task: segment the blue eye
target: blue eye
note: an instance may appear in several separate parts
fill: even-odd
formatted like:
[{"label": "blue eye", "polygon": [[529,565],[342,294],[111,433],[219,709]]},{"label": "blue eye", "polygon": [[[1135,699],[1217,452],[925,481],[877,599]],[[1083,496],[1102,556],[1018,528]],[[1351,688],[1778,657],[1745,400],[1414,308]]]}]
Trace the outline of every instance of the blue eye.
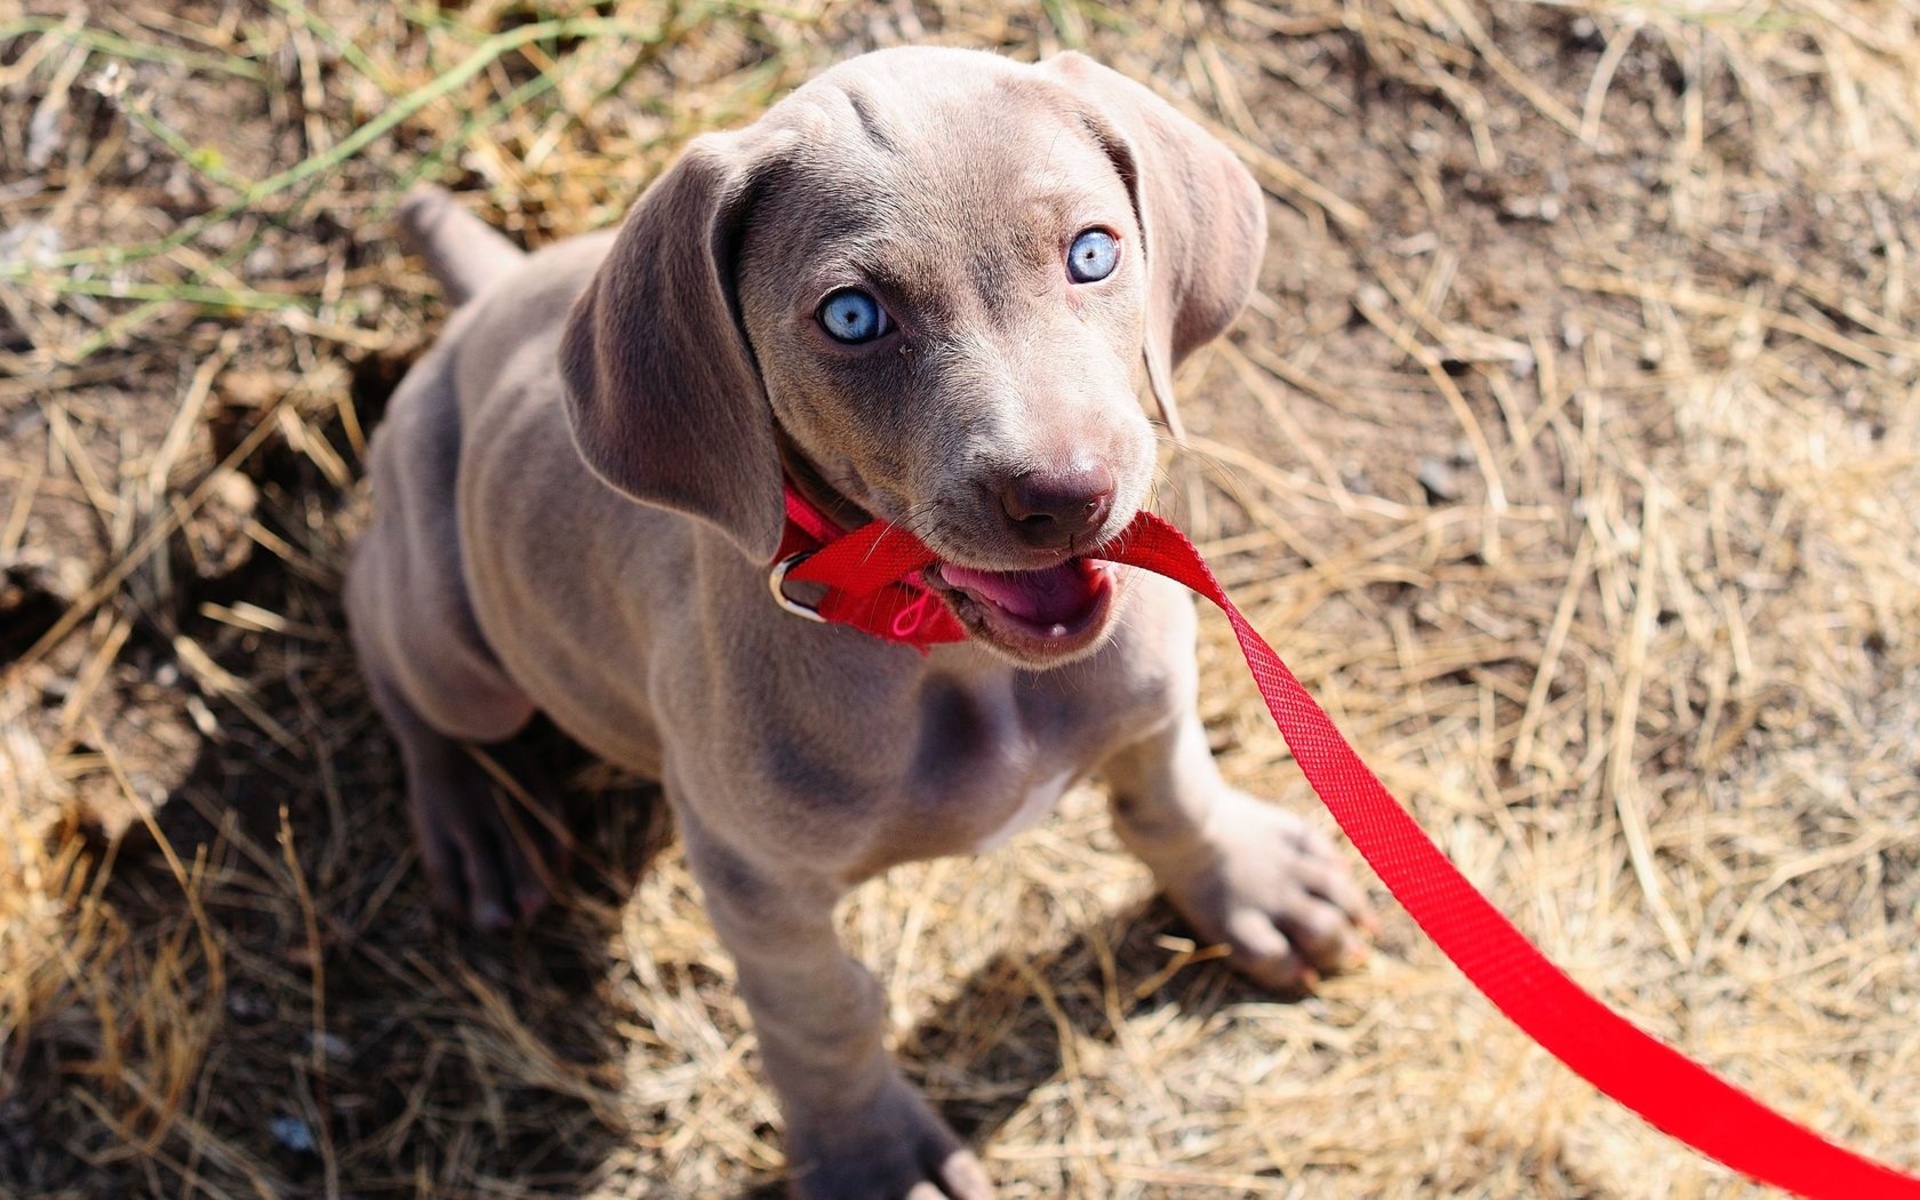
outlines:
[{"label": "blue eye", "polygon": [[1081,232],[1072,243],[1068,255],[1068,267],[1070,278],[1077,283],[1097,282],[1109,276],[1118,265],[1119,245],[1115,237],[1103,229],[1093,228]]},{"label": "blue eye", "polygon": [[859,289],[843,288],[830,294],[822,303],[817,313],[817,320],[829,336],[842,343],[857,344],[873,340],[888,331],[891,324],[885,311],[874,297]]}]

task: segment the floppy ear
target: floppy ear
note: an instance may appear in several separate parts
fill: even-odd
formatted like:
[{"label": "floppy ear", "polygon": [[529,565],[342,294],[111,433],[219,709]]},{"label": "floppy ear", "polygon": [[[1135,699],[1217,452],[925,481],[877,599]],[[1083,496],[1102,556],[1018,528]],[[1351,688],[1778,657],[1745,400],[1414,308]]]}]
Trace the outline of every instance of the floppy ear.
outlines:
[{"label": "floppy ear", "polygon": [[721,134],[699,137],[635,204],[592,282],[573,306],[559,351],[569,416],[577,450],[594,473],[629,497],[709,520],[750,556],[769,560],[777,548],[783,517],[780,468],[770,408],[738,316],[733,264],[762,155],[758,137]]},{"label": "floppy ear", "polygon": [[1148,275],[1145,355],[1150,385],[1168,428],[1177,440],[1183,436],[1172,389],[1173,370],[1191,351],[1222,333],[1242,309],[1255,284],[1267,233],[1261,189],[1246,168],[1223,144],[1146,88],[1076,52],[1064,52],[1039,65],[1097,111],[1097,132],[1130,190],[1142,234]]}]

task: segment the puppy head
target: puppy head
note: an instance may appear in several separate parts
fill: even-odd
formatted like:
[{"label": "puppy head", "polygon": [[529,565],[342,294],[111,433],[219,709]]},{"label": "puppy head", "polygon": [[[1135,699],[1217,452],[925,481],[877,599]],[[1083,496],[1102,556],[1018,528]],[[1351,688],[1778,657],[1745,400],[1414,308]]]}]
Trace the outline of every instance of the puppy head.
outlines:
[{"label": "puppy head", "polygon": [[927,577],[977,638],[1026,665],[1058,664],[1099,644],[1115,617],[1113,570],[1088,555],[1124,528],[1148,498],[1155,439],[1135,396],[1144,379],[1172,421],[1171,372],[1181,357],[1225,328],[1250,292],[1265,233],[1259,189],[1228,151],[1143,88],[1074,54],[1029,67],[965,50],[902,50],[856,58],[800,89],[745,132],[701,138],[642,199],[571,320],[561,356],[578,443],[590,466],[624,492],[713,521],[750,555],[770,557],[780,530],[780,442],[825,484],[862,510],[911,528],[944,560]]}]

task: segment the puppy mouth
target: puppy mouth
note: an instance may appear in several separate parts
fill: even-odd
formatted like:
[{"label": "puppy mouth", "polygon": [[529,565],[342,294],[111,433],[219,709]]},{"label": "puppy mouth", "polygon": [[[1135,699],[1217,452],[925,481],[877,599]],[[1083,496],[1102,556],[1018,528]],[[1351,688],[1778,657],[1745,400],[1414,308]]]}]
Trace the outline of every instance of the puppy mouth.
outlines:
[{"label": "puppy mouth", "polygon": [[1090,648],[1106,633],[1113,608],[1118,565],[1083,555],[1047,568],[1021,571],[987,571],[943,562],[927,569],[922,577],[949,605],[969,632],[1023,659],[1058,661]]}]

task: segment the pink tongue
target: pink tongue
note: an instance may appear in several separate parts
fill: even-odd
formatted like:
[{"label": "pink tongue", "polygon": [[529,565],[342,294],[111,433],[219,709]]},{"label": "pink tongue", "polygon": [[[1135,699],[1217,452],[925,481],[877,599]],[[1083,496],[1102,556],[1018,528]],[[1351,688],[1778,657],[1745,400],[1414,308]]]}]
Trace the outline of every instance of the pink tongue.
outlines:
[{"label": "pink tongue", "polygon": [[1082,560],[1073,560],[1045,570],[1017,572],[988,572],[947,564],[940,565],[939,572],[947,584],[994,603],[1014,616],[1035,624],[1048,625],[1070,622],[1086,613],[1096,597],[1092,569]]}]

